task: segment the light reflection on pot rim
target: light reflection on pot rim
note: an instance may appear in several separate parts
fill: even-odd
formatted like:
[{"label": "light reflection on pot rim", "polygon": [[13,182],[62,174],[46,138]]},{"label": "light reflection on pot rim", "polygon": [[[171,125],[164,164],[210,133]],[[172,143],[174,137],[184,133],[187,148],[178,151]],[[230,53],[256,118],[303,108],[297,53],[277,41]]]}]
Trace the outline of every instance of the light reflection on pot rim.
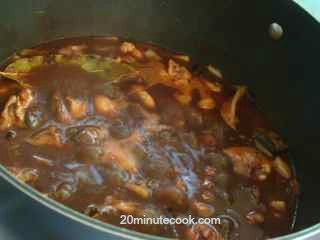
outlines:
[{"label": "light reflection on pot rim", "polygon": [[[125,239],[136,240],[142,239],[149,240],[167,240],[167,238],[141,233],[99,221],[90,217],[80,213],[53,200],[45,196],[30,186],[16,179],[4,166],[0,165],[0,176],[16,188],[38,202],[51,209],[71,219],[88,226],[100,231]],[[315,240],[320,237],[320,223],[317,224],[297,232],[292,233],[284,236],[274,238],[271,240]]]}]

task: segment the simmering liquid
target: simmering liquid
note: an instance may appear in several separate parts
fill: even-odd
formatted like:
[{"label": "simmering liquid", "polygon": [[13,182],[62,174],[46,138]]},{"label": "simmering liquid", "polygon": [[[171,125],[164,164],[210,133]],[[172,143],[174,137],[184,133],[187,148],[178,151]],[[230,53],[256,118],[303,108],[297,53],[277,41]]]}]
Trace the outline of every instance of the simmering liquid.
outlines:
[{"label": "simmering liquid", "polygon": [[[127,42],[116,38],[83,38],[58,40],[23,50],[10,58],[4,67],[0,87],[1,114],[0,119],[0,162],[5,166],[20,180],[30,185],[48,197],[91,217],[112,224],[146,233],[173,238],[199,240],[240,240],[263,239],[290,233],[298,190],[296,179],[288,162],[288,147],[273,130],[248,95],[246,86],[235,86],[223,78],[223,74],[213,66],[196,67],[187,56],[177,54],[149,44]],[[121,215],[150,218],[184,218],[190,216],[197,218],[220,218],[220,224],[173,224],[169,225],[133,224],[120,225]]]}]

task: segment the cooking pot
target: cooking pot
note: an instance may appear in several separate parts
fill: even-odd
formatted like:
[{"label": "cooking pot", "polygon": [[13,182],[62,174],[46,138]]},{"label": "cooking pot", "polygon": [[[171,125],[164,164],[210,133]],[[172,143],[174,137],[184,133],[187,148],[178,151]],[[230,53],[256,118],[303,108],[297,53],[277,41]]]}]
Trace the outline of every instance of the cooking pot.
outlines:
[{"label": "cooking pot", "polygon": [[[4,60],[16,50],[58,38],[91,35],[119,36],[140,41],[151,42],[189,55],[198,63],[213,63],[221,69],[226,77],[236,83],[241,82],[248,86],[258,103],[275,127],[285,138],[291,147],[292,157],[301,186],[301,192],[294,233],[278,238],[282,240],[297,239],[302,240],[320,239],[320,194],[318,190],[320,174],[320,162],[318,158],[320,146],[320,101],[318,71],[320,47],[320,24],[302,9],[289,0],[204,0],[200,1],[184,0],[142,0],[136,1],[122,0],[2,0],[0,11],[0,59]],[[14,213],[17,217],[12,224],[19,222],[15,230],[22,239],[98,239],[164,239],[138,233],[103,223],[85,216],[44,197],[33,189],[17,181],[4,167],[0,166],[0,172],[3,179],[0,183],[3,196],[10,190],[19,199],[24,199]],[[276,41],[269,37],[269,25],[274,22],[280,23],[284,32],[283,37]],[[33,230],[37,229],[36,234],[30,235]]]}]

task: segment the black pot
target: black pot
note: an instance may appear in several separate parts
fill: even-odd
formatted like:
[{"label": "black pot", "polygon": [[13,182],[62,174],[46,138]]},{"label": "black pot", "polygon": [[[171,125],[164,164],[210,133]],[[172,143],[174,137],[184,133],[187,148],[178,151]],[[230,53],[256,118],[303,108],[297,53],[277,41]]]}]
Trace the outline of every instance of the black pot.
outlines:
[{"label": "black pot", "polygon": [[[220,67],[228,78],[236,82],[243,81],[257,97],[257,101],[274,125],[286,139],[290,146],[302,190],[294,235],[285,236],[279,239],[320,239],[320,206],[320,195],[318,191],[320,162],[318,157],[320,146],[320,101],[318,71],[320,47],[320,25],[304,11],[292,2],[287,0],[269,0],[265,1],[245,0],[203,0],[198,2],[186,0],[141,0],[137,1],[121,0],[2,0],[0,11],[0,58],[4,59],[16,50],[43,42],[59,38],[88,35],[96,35],[119,36],[140,41],[149,41],[171,49],[186,53],[199,63],[212,63]],[[0,172],[4,179],[1,183],[2,193],[1,205],[5,207],[6,201],[19,201],[17,208],[8,213],[8,218],[3,220],[7,228],[23,239],[162,239],[137,233],[95,221],[47,199],[27,186],[15,180],[4,168],[0,166]],[[270,39],[268,31],[269,25],[274,22],[280,23],[284,30],[283,38],[277,41]],[[13,184],[18,190],[13,189],[7,182]]]}]

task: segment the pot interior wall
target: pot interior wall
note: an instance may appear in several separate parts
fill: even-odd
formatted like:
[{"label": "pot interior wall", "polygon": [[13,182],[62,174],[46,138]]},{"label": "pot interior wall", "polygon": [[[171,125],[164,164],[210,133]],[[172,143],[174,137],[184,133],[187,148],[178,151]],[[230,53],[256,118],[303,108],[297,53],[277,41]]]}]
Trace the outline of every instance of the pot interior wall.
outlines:
[{"label": "pot interior wall", "polygon": [[[302,192],[296,230],[310,226],[320,221],[320,195],[318,190],[320,162],[317,157],[320,146],[320,129],[318,125],[320,121],[320,102],[318,72],[318,60],[320,33],[319,24],[304,12],[288,1],[275,1],[204,0],[196,4],[192,1],[146,0],[135,1],[125,0],[68,0],[30,0],[26,1],[12,0],[2,0],[0,13],[0,58],[4,59],[15,50],[56,38],[86,35],[115,35],[142,41],[150,41],[165,47],[189,54],[200,63],[213,63],[220,67],[228,78],[236,82],[241,81],[248,86],[256,96],[258,104],[264,109],[275,126],[288,140],[301,184]],[[272,41],[268,35],[268,26],[273,22],[278,22],[284,29],[284,37],[279,41]]]}]

